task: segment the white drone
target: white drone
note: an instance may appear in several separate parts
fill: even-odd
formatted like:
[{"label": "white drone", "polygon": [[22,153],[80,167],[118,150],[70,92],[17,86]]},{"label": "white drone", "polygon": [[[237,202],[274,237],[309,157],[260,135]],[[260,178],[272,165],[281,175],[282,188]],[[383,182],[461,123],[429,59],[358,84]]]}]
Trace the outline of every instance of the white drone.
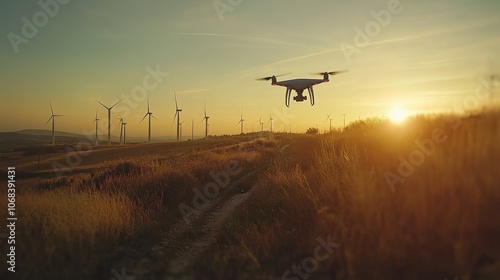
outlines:
[{"label": "white drone", "polygon": [[264,80],[268,81],[271,80],[274,87],[276,85],[286,87],[285,104],[288,108],[290,104],[290,100],[292,89],[298,94],[292,98],[297,102],[301,102],[307,100],[307,96],[303,96],[303,92],[306,88],[309,93],[309,97],[312,107],[315,103],[313,86],[319,84],[326,82],[329,82],[329,75],[335,75],[347,72],[348,71],[335,71],[333,72],[328,72],[314,73],[319,75],[323,75],[323,79],[295,79],[282,81],[278,82],[276,78],[281,76],[290,74],[291,73],[276,76],[272,76],[258,79],[256,80]]}]

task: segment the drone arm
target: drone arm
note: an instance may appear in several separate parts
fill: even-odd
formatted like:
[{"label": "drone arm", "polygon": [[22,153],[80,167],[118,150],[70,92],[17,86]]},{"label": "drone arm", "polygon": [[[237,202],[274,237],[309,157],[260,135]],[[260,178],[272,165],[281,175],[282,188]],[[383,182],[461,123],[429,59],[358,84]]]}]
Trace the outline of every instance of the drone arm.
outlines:
[{"label": "drone arm", "polygon": [[311,104],[311,106],[314,106],[315,102],[314,91],[312,86],[308,88],[309,95]]}]

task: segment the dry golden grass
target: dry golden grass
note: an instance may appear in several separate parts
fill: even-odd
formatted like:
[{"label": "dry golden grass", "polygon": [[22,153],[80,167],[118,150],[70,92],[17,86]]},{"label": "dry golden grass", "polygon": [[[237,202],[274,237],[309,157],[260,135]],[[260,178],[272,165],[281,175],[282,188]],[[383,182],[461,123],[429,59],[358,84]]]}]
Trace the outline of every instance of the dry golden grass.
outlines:
[{"label": "dry golden grass", "polygon": [[[387,279],[500,279],[500,176],[500,145],[500,111],[485,111],[465,116],[418,116],[408,120],[402,126],[379,120],[369,120],[353,124],[344,131],[320,136],[320,145],[311,145],[311,138],[296,142],[289,157],[285,156],[277,160],[247,206],[242,208],[227,229],[228,233],[219,244],[226,244],[206,266],[221,273],[221,278],[228,275],[227,267],[234,267],[236,271],[250,271],[255,279],[279,276],[293,265],[312,255],[317,243],[315,238],[331,235],[333,240],[341,245],[329,259],[319,263],[319,269],[311,275],[312,279]],[[424,158],[422,164],[416,164],[412,174],[391,188],[384,175],[388,172],[398,174],[399,157],[408,158],[417,148],[415,141],[431,138],[436,128],[446,135],[446,139]],[[310,149],[310,157],[304,153],[298,159],[296,150]]]},{"label": "dry golden grass", "polygon": [[[219,147],[208,150],[195,150],[179,153],[172,153],[169,157],[145,156],[139,159],[107,162],[100,168],[89,174],[82,174],[45,182],[36,188],[24,188],[18,183],[17,203],[18,217],[16,255],[17,266],[16,279],[94,279],[98,278],[109,279],[113,276],[110,271],[114,267],[108,267],[116,249],[120,244],[133,242],[140,235],[148,234],[147,231],[156,231],[157,221],[161,214],[162,220],[179,216],[178,204],[193,198],[192,188],[202,188],[208,180],[212,180],[208,173],[212,171],[224,170],[228,161],[235,160],[241,163],[244,168],[254,169],[262,158],[277,142],[273,140],[262,140],[258,139]],[[0,202],[1,209],[7,209],[6,199]],[[0,260],[5,261],[5,254],[1,255]],[[5,213],[0,216],[5,220]],[[6,270],[0,273],[3,277]]]}]

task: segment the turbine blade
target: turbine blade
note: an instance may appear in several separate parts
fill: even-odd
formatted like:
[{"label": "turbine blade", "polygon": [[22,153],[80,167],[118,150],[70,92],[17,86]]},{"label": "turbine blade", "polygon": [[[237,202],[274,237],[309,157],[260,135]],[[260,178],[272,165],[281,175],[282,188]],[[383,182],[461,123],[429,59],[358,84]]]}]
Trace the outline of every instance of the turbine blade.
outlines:
[{"label": "turbine blade", "polygon": [[206,103],[204,100],[204,115],[206,118]]},{"label": "turbine blade", "polygon": [[148,114],[147,112],[138,124],[140,124],[145,118]]},{"label": "turbine blade", "polygon": [[149,98],[149,93],[148,96],[147,104],[148,114],[150,111]]},{"label": "turbine blade", "polygon": [[95,101],[100,104],[105,108],[109,110],[111,108],[109,108],[105,105],[102,103],[98,101]]},{"label": "turbine blade", "polygon": [[176,113],[174,115],[173,121],[171,125],[172,128],[175,122],[175,120],[178,114],[178,112],[176,109]]},{"label": "turbine blade", "polygon": [[50,101],[49,103],[51,110],[52,115],[54,115],[54,114],[53,108]]},{"label": "turbine blade", "polygon": [[48,122],[49,124],[49,122],[53,117],[53,115],[52,115],[45,124],[45,126]]},{"label": "turbine blade", "polygon": [[112,106],[108,109],[110,110],[114,107],[119,103],[123,101],[123,99],[117,102]]},{"label": "turbine blade", "polygon": [[178,110],[178,105],[176,97],[176,94],[174,90],[174,98],[175,100],[176,110]]},{"label": "turbine blade", "polygon": [[157,120],[158,120],[152,113],[151,116],[152,117]]}]

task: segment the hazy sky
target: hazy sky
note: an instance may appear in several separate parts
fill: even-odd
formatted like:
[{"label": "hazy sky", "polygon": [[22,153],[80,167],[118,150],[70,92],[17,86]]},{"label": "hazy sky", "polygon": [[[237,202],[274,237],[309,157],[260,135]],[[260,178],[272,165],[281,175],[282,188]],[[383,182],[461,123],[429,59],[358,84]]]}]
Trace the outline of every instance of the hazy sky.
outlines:
[{"label": "hazy sky", "polygon": [[[239,133],[237,124],[242,108],[246,131],[258,130],[260,116],[266,123],[273,112],[275,129],[282,130],[284,122],[290,122],[293,131],[302,131],[311,126],[328,127],[325,114],[332,114],[335,126],[341,126],[344,112],[348,122],[361,118],[384,115],[394,106],[401,106],[412,112],[450,110],[455,103],[463,103],[481,83],[478,77],[500,72],[500,0],[445,0],[441,1],[411,0],[327,0],[321,1],[277,0],[273,1],[239,0],[208,0],[176,1],[154,0],[64,0],[22,1],[7,0],[0,3],[1,26],[0,61],[1,122],[0,131],[13,131],[29,128],[51,128],[45,123],[50,116],[49,100],[57,113],[66,115],[56,119],[56,130],[80,133],[93,130],[95,113],[98,106],[103,132],[105,127],[106,112],[95,100],[108,104],[123,98],[127,99],[112,110],[112,123],[117,127],[119,113],[126,115],[128,133],[132,136],[146,136],[147,121],[137,125],[146,112],[145,91],[150,94],[151,110],[158,120],[153,120],[153,136],[173,135],[176,128],[172,124],[175,109],[173,91],[177,92],[185,134],[191,131],[191,120],[195,118],[195,135],[203,135],[203,104],[205,100],[210,118],[210,134]],[[270,86],[270,82],[257,82],[256,78],[290,72],[284,79],[312,77],[311,72],[349,69],[348,73],[333,77],[330,82],[315,86],[316,105],[292,102],[290,109],[284,110],[285,88]],[[43,3],[48,3],[44,13]]]}]

